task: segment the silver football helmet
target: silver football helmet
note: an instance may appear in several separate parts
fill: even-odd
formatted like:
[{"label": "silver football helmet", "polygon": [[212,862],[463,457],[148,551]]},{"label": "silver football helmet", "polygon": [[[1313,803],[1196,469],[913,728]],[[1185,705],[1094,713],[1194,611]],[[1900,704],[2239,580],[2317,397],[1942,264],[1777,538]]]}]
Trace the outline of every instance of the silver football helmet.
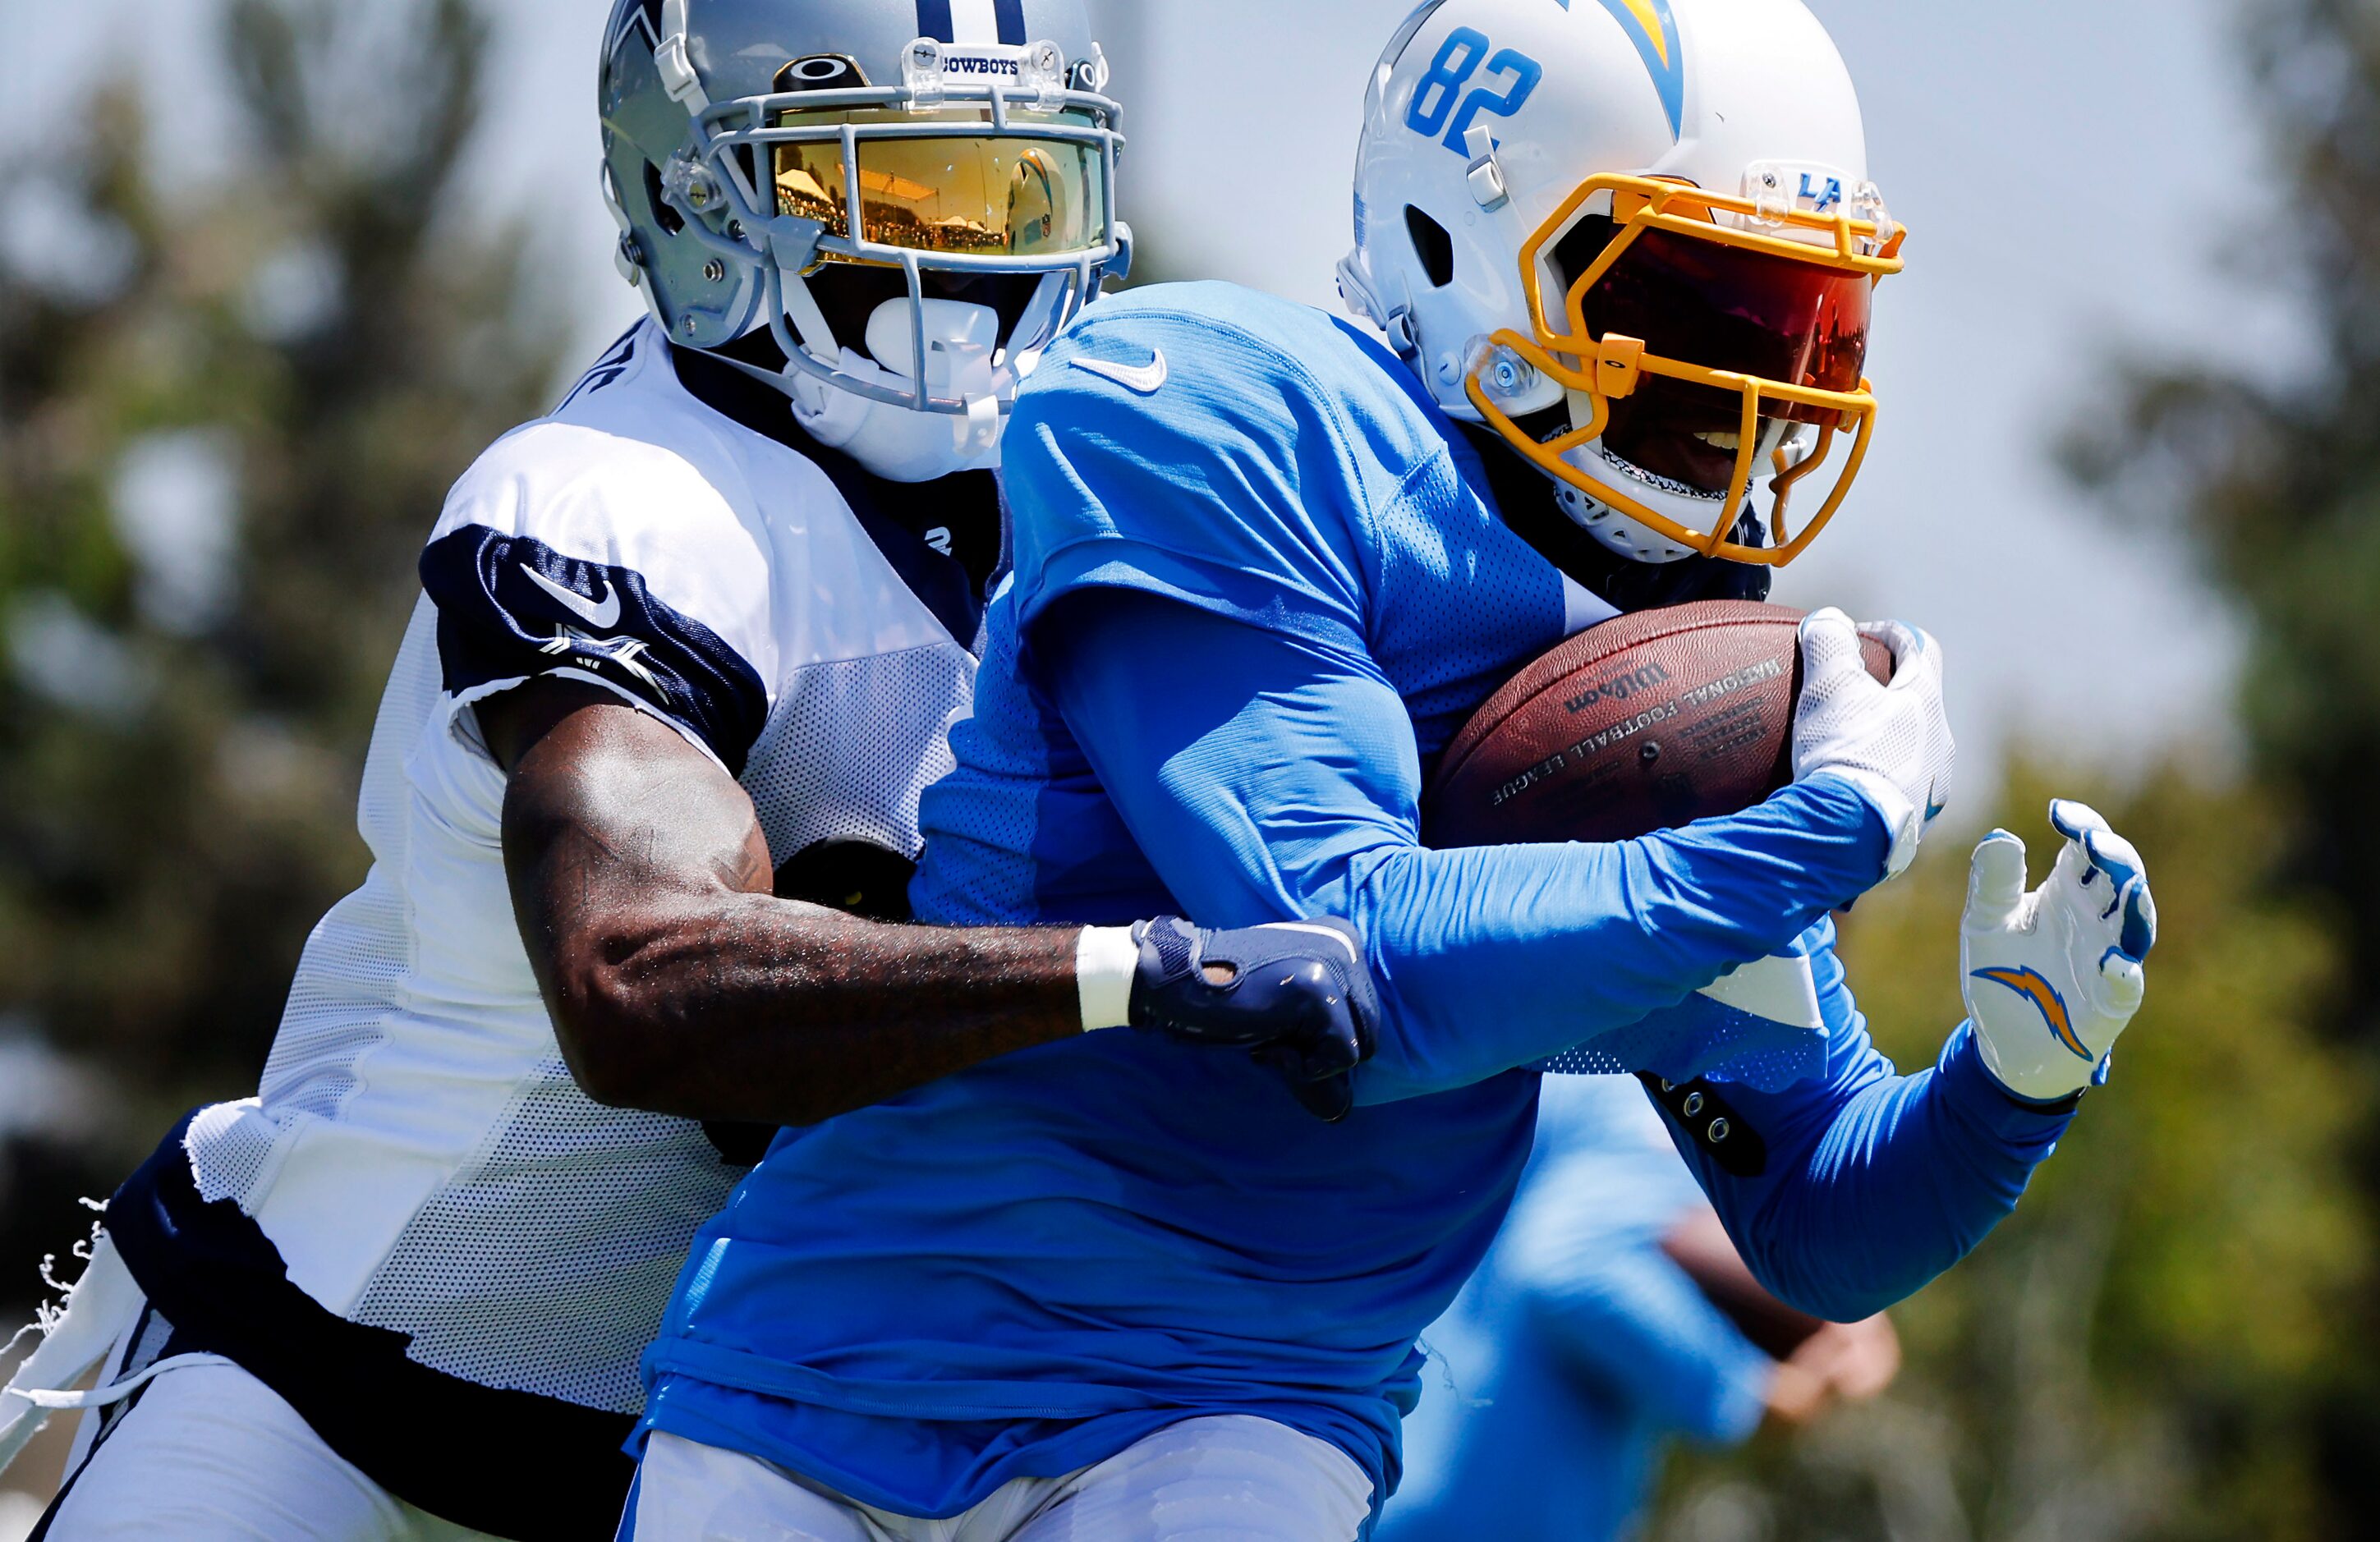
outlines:
[{"label": "silver football helmet", "polygon": [[[1129,264],[1130,231],[1115,217],[1120,107],[1104,94],[1109,67],[1078,0],[615,0],[600,75],[605,196],[621,228],[619,267],[677,345],[704,350],[785,392],[806,431],[889,479],[914,482],[997,464],[1000,431],[1016,393],[1059,330]],[[765,327],[786,361],[780,372],[718,351]]]}]

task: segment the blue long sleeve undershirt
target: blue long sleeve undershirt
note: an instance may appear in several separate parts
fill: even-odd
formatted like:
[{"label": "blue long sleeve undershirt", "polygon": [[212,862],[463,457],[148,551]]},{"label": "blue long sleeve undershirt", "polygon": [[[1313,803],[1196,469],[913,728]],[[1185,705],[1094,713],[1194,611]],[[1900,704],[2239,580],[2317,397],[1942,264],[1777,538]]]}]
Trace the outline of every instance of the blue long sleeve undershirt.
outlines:
[{"label": "blue long sleeve undershirt", "polygon": [[1933,1068],[1904,1077],[1873,1044],[1864,1021],[1850,1005],[1839,962],[1829,949],[1814,959],[1851,1020],[1829,1034],[1828,1074],[1773,1094],[1734,1084],[1722,1090],[1739,1116],[1767,1141],[1768,1165],[1759,1176],[1740,1179],[1720,1170],[1709,1150],[1672,1123],[1671,1135],[1758,1281],[1780,1300],[1828,1321],[1857,1322],[1911,1296],[1973,1250],[2014,1209],[2034,1169],[2049,1157],[2075,1115],[2072,1106],[2044,1108],[2016,1099],[1992,1080],[1967,1025],[1954,1030]]},{"label": "blue long sleeve undershirt", "polygon": [[[1849,783],[1824,778],[1795,785],[1746,813],[1614,845],[1545,845],[1434,852],[1419,844],[1420,758],[1401,698],[1369,662],[1144,593],[1096,590],[1056,606],[1033,630],[1041,675],[1075,738],[1160,879],[1202,925],[1232,926],[1320,915],[1347,918],[1365,937],[1384,1003],[1379,1053],[1359,1076],[1360,1101],[1376,1105],[1461,1087],[1543,1060],[1597,1035],[1676,1007],[1731,967],[1781,952],[1879,880],[1888,843],[1881,820]],[[1993,1082],[1963,1027],[1933,1071],[1903,1079],[1868,1040],[1829,946],[1815,959],[1832,1025],[1825,1075],[1770,1095],[1734,1086],[1728,1094],[1770,1146],[1761,1177],[1732,1178],[1671,1127],[1739,1248],[1766,1288],[1804,1311],[1855,1321],[1905,1297],[1965,1255],[2007,1214],[2072,1116],[2020,1103]]]},{"label": "blue long sleeve undershirt", "polygon": [[1774,954],[1881,879],[1888,844],[1881,819],[1849,783],[1828,778],[1796,785],[1745,813],[1617,844],[1521,845],[1437,852],[1420,844],[1421,759],[1402,698],[1370,663],[1148,595],[1110,590],[1074,597],[1035,627],[1036,650],[1061,711],[1111,800],[1169,890],[1202,925],[1231,926],[1326,915],[1348,919],[1365,937],[1384,1004],[1380,1051],[1358,1081],[1368,1105],[1449,1090],[1540,1061],[1682,1002],[1736,966]]}]

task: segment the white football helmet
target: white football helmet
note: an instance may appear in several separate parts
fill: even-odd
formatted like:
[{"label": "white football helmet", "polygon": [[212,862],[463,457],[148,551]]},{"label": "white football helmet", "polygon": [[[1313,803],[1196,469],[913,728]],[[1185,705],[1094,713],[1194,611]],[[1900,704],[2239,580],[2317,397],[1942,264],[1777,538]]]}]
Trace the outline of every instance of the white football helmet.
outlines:
[{"label": "white football helmet", "polygon": [[[1339,275],[1349,307],[1382,329],[1439,405],[1459,419],[1488,424],[1555,480],[1563,509],[1615,553],[1643,563],[1669,563],[1697,554],[1779,567],[1798,557],[1838,510],[1869,449],[1877,404],[1864,373],[1873,285],[1899,269],[1902,235],[1867,176],[1864,127],[1853,86],[1830,38],[1797,0],[1427,0],[1396,34],[1372,80],[1356,176],[1356,247]],[[1832,492],[1797,533],[1787,520],[1790,494],[1847,439],[1850,448]],[[1764,470],[1775,495],[1766,511],[1749,505]]]},{"label": "white football helmet", "polygon": [[[786,362],[781,373],[717,355],[785,392],[808,431],[888,479],[914,482],[997,464],[1000,431],[1020,384],[1063,324],[1129,264],[1129,232],[1115,216],[1118,105],[1103,94],[1109,71],[1080,0],[614,0],[601,69],[605,194],[621,229],[620,267],[677,345],[715,352],[766,326]],[[832,264],[840,299],[860,298],[839,335],[820,300],[820,273]],[[927,274],[943,287],[969,287],[963,298],[929,294]]]}]

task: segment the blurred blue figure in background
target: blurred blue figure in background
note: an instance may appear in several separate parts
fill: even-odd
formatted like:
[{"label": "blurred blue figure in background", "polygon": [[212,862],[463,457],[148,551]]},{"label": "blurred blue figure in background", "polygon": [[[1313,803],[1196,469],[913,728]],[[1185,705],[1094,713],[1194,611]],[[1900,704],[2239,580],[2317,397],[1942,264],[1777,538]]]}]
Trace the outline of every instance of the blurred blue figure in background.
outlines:
[{"label": "blurred blue figure in background", "polygon": [[1641,1087],[1626,1077],[1546,1077],[1536,1149],[1505,1231],[1463,1293],[1424,1338],[1433,1358],[1420,1408],[1404,1422],[1405,1480],[1384,1515],[1379,1542],[1597,1542],[1627,1535],[1638,1519],[1667,1441],[1677,1436],[1721,1447],[1744,1442],[1767,1421],[1799,1426],[1834,1403],[1880,1393],[1900,1367],[1898,1341],[1885,1317],[1848,1326],[1820,1323],[1780,1304],[1760,1288],[1736,1254]]}]

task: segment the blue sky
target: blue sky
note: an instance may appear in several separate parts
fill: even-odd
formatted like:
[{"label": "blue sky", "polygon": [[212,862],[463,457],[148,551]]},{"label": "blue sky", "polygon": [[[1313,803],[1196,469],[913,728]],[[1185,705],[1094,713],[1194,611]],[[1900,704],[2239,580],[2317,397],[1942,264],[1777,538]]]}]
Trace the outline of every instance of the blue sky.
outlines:
[{"label": "blue sky", "polygon": [[[1873,370],[1886,404],[1876,455],[1846,514],[1780,587],[1779,599],[1904,617],[1937,631],[1950,650],[1957,722],[1978,771],[2013,735],[2072,759],[2128,771],[2165,747],[2221,752],[2234,630],[2168,545],[2136,531],[2112,531],[2058,477],[2046,451],[2062,427],[2103,400],[2107,363],[2119,351],[2180,356],[2212,329],[2290,349],[2291,310],[2221,263],[2222,239],[2266,203],[2261,146],[2238,73],[2230,0],[2004,0],[1989,6],[1814,0],[1862,83],[1875,174],[1912,234],[1910,271],[1883,292]],[[1348,183],[1364,77],[1406,0],[1110,0],[1123,88],[1133,89],[1128,195],[1148,237],[1166,242],[1171,265],[1330,304],[1332,265],[1348,244]],[[604,0],[494,0],[502,90],[475,174],[476,198],[536,210],[546,222],[543,244],[594,347],[636,310],[609,267],[610,226],[595,198],[591,72]],[[65,111],[91,67],[128,53],[178,103],[164,158],[198,175],[240,152],[195,83],[210,40],[211,0],[0,0],[15,45],[0,67],[0,139],[20,142]]]}]

